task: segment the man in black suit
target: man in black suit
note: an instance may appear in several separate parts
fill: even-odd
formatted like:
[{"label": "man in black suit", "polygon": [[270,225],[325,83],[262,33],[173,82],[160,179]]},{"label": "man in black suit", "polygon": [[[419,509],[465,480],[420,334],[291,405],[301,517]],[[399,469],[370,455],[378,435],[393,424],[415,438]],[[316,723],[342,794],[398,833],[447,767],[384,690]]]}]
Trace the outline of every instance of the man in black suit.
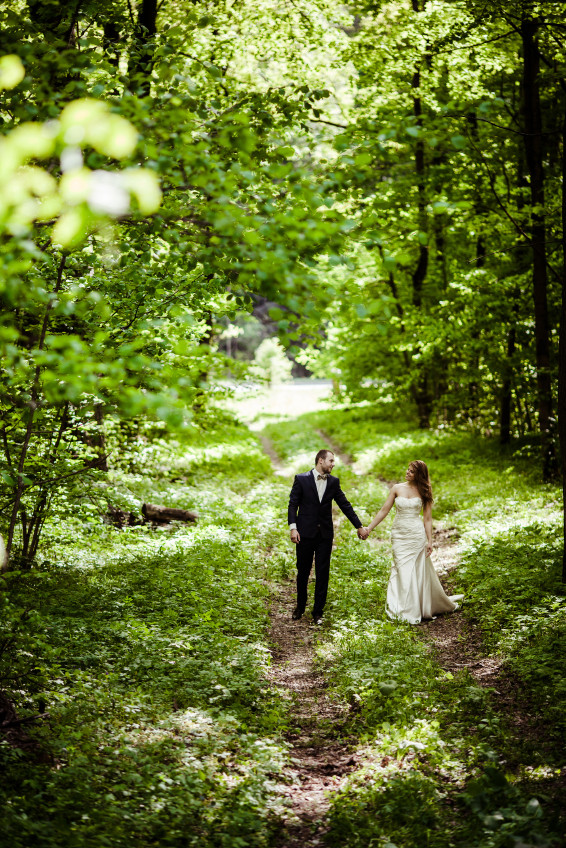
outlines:
[{"label": "man in black suit", "polygon": [[324,449],[317,453],[314,468],[309,472],[296,475],[289,497],[288,520],[292,543],[296,543],[297,567],[297,604],[292,616],[294,620],[300,619],[304,613],[307,601],[307,587],[314,556],[316,580],[313,613],[313,619],[316,624],[322,624],[322,617],[328,589],[329,573],[334,531],[332,517],[332,500],[336,501],[338,506],[358,531],[359,538],[366,539],[368,533],[341,489],[339,479],[330,475],[336,461],[331,451]]}]

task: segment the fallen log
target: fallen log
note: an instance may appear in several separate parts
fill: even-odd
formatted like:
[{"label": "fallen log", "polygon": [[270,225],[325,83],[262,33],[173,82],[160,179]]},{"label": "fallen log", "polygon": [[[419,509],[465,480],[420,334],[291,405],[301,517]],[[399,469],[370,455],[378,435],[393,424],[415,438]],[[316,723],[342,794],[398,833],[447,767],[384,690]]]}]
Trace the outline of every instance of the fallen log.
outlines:
[{"label": "fallen log", "polygon": [[142,525],[145,523],[143,518],[134,512],[127,512],[109,503],[107,512],[103,517],[103,521],[108,524],[111,524],[117,528],[121,529],[125,526],[133,526]]},{"label": "fallen log", "polygon": [[174,520],[189,522],[196,522],[198,519],[198,514],[194,511],[168,507],[154,504],[144,503],[142,507],[142,513],[147,520],[163,523],[167,523]]}]

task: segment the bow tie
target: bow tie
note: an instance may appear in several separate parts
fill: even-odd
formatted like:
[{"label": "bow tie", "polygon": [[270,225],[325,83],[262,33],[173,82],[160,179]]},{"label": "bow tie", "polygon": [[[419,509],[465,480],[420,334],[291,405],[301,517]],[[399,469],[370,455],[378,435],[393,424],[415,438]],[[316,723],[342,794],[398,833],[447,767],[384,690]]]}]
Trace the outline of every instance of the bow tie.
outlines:
[{"label": "bow tie", "polygon": [[317,476],[317,480],[325,480],[327,479],[329,475],[327,474],[318,474]]}]

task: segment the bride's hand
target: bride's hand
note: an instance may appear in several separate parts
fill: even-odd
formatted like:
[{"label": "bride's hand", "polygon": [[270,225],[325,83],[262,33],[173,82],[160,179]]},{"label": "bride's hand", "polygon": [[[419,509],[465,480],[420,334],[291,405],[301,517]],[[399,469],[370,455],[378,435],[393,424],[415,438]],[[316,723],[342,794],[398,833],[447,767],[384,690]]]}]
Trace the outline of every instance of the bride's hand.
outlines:
[{"label": "bride's hand", "polygon": [[426,550],[427,556],[431,556],[433,550],[433,546],[431,542],[427,542]]}]

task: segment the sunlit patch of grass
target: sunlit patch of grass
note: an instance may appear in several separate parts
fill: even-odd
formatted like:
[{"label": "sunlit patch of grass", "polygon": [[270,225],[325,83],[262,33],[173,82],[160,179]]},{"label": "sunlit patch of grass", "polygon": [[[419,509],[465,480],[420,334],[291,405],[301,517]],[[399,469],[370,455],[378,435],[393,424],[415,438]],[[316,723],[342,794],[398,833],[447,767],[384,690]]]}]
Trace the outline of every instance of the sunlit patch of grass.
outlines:
[{"label": "sunlit patch of grass", "polygon": [[[3,684],[23,717],[46,708],[51,719],[36,729],[38,740],[53,753],[59,768],[35,768],[35,795],[17,789],[29,778],[30,765],[5,747],[0,750],[4,775],[0,782],[0,794],[10,803],[0,829],[1,839],[15,848],[27,848],[31,841],[53,848],[61,844],[197,846],[244,843],[249,846],[265,847],[282,812],[280,781],[287,748],[277,739],[288,720],[288,706],[266,682],[270,656],[266,641],[270,590],[265,579],[286,538],[282,496],[258,442],[243,428],[224,420],[211,432],[182,434],[170,446],[162,439],[154,450],[133,447],[103,495],[135,512],[143,500],[198,509],[200,517],[196,525],[174,523],[162,530],[148,526],[119,529],[103,524],[95,510],[61,512],[50,525],[42,565],[32,573],[13,577],[9,601],[4,592],[3,632],[15,641],[0,663]],[[34,803],[38,795],[51,798],[48,806]],[[22,628],[22,609],[32,610]]]},{"label": "sunlit patch of grass", "polygon": [[[465,670],[455,673],[441,670],[412,626],[388,621],[384,611],[386,587],[391,563],[388,521],[378,532],[384,543],[365,545],[356,541],[349,523],[338,516],[337,547],[333,554],[325,630],[317,635],[317,658],[330,682],[332,695],[349,703],[351,710],[348,727],[364,741],[365,765],[350,777],[330,808],[330,842],[347,846],[398,844],[408,848],[425,844],[490,848],[519,843],[549,845],[558,823],[541,819],[541,808],[524,767],[506,775],[504,761],[534,754],[534,763],[554,774],[550,752],[529,752],[494,708],[490,691],[479,687]],[[531,460],[499,453],[498,446],[467,433],[424,433],[394,421],[383,422],[368,408],[310,414],[279,438],[284,451],[300,450],[320,427],[354,459],[354,468],[342,475],[363,522],[369,519],[383,502],[386,490],[379,479],[400,480],[410,459],[423,458],[431,470],[435,496],[434,521],[457,527],[461,534],[462,565],[451,577],[466,594],[466,609],[483,630],[486,647],[506,656],[509,673],[516,674],[553,727],[561,727],[563,664],[566,648],[562,641],[564,615],[563,592],[558,590],[560,512],[557,487],[541,484]],[[275,424],[270,431],[274,443],[279,440]]]}]

